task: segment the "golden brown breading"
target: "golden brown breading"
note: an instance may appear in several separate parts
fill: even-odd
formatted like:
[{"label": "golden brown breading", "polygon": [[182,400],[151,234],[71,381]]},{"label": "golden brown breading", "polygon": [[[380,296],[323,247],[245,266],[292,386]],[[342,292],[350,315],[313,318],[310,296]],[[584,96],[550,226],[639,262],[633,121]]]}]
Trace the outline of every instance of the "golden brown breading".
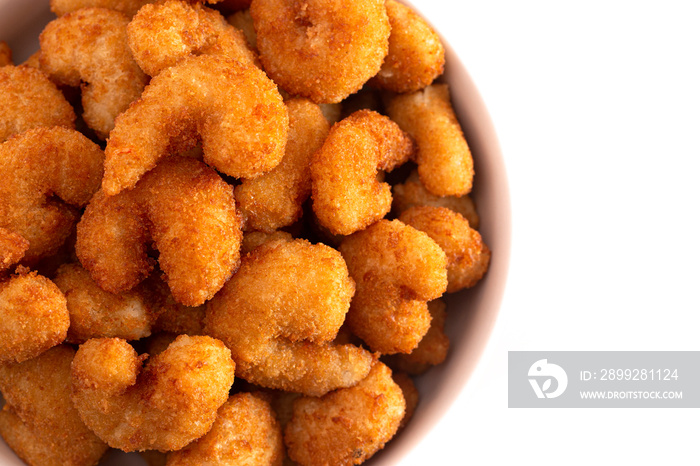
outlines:
[{"label": "golden brown breading", "polygon": [[153,76],[191,55],[221,55],[246,64],[255,65],[257,58],[256,54],[249,48],[243,32],[230,25],[220,13],[197,3],[192,4],[182,0],[159,0],[140,9],[129,24],[127,28],[129,46],[137,63],[146,74]]},{"label": "golden brown breading", "polygon": [[292,241],[293,239],[292,235],[285,231],[278,230],[270,233],[256,231],[246,232],[243,237],[243,240],[241,244],[241,255],[247,254],[268,241],[279,240]]},{"label": "golden brown breading", "polygon": [[428,235],[398,221],[381,220],[366,229],[347,237],[339,248],[356,283],[357,289],[347,316],[347,322],[352,332],[366,342],[372,350],[383,354],[408,353],[412,351],[427,332],[430,325],[430,317],[426,302],[442,296],[447,284],[446,259],[443,251]]},{"label": "golden brown breading", "polygon": [[71,343],[82,343],[92,338],[115,337],[131,340],[136,340],[149,336],[160,309],[149,295],[149,290],[142,284],[134,289],[120,294],[112,294],[101,289],[91,278],[89,272],[78,263],[61,265],[53,281],[65,295],[70,316],[70,326],[66,340]]},{"label": "golden brown breading", "polygon": [[311,194],[311,183],[310,162],[314,153],[324,142],[330,128],[318,105],[302,98],[296,98],[286,102],[289,119],[288,137],[285,150],[285,155],[280,164],[271,171],[257,178],[244,180],[235,190],[235,196],[244,219],[246,229],[270,232],[292,224],[301,217],[303,204]]},{"label": "golden brown breading", "polygon": [[329,465],[340,466],[361,464],[377,452],[394,436],[405,413],[405,401],[400,387],[393,381],[391,371],[383,364],[378,362],[373,367],[368,376],[354,387],[337,390],[321,398],[303,397],[294,401],[294,413],[285,430],[285,440],[290,458],[303,466],[322,466]]},{"label": "golden brown breading", "polygon": [[134,189],[108,198],[101,190],[93,197],[78,225],[76,251],[80,261],[101,288],[112,293],[119,293],[131,289],[148,276],[153,267],[146,250],[151,240],[159,253],[158,262],[175,300],[187,306],[200,306],[218,291],[235,270],[239,262],[239,250],[242,234],[240,228],[240,216],[236,213],[232,187],[222,180],[216,172],[201,162],[190,158],[173,157],[163,161],[143,178]]},{"label": "golden brown breading", "polygon": [[198,466],[206,464],[218,464],[268,466],[281,466],[284,448],[280,426],[270,405],[264,398],[252,393],[240,393],[230,397],[226,403],[218,410],[217,418],[209,432],[203,437],[180,450],[169,454],[167,460],[167,466]]},{"label": "golden brown breading", "polygon": [[230,357],[230,352],[221,342],[208,337],[180,335],[164,352],[148,360],[142,370],[143,360],[128,343],[119,339],[93,339],[81,345],[72,364],[71,377],[73,402],[85,424],[110,446],[129,452],[150,449],[165,451],[178,450],[205,434],[215,421],[218,408],[225,402],[234,379],[234,364]]},{"label": "golden brown breading", "polygon": [[406,412],[400,423],[399,429],[403,429],[408,423],[412,417],[419,402],[419,393],[411,377],[403,372],[396,372],[395,369],[392,373],[392,377],[396,384],[400,387],[406,403]]},{"label": "golden brown breading", "polygon": [[2,338],[0,342],[0,364],[11,362],[21,362],[36,357],[48,349],[61,343],[65,338],[70,322],[65,298],[56,285],[47,278],[33,272],[16,275],[0,283],[0,334]]},{"label": "golden brown breading", "polygon": [[361,110],[333,125],[323,145],[313,156],[311,166],[313,209],[320,223],[332,233],[346,235],[361,230],[385,216],[391,209],[391,187],[378,179],[379,170],[390,171],[407,161],[413,153],[414,145],[409,136],[387,117],[368,110]]},{"label": "golden brown breading", "polygon": [[386,0],[386,7],[391,27],[388,53],[379,72],[369,83],[378,87],[400,93],[405,93],[417,91],[431,84],[436,77],[442,74],[444,67],[444,48],[437,33],[431,28],[429,24],[414,12],[411,8],[393,0]]},{"label": "golden brown breading", "polygon": [[387,53],[390,26],[383,0],[357,0],[350,2],[342,0],[311,0],[292,2],[281,0],[253,0],[250,9],[257,35],[257,45],[264,68],[274,81],[291,94],[307,97],[317,103],[332,103],[339,102],[352,93],[360,89],[364,83],[378,72]]},{"label": "golden brown breading", "polygon": [[409,354],[398,354],[385,357],[385,361],[392,369],[406,372],[412,375],[418,375],[423,373],[431,367],[442,363],[447,356],[449,349],[449,340],[447,336],[444,332],[446,317],[445,304],[443,300],[438,299],[428,303],[428,309],[432,318],[430,328],[417,347]]},{"label": "golden brown breading", "polygon": [[20,364],[0,366],[0,389],[7,403],[0,414],[0,434],[20,458],[30,465],[61,466],[93,466],[109,448],[83,424],[70,398],[70,366],[76,351],[64,344],[48,350],[40,356]]},{"label": "golden brown breading", "polygon": [[403,222],[417,229],[426,233],[442,248],[446,255],[448,280],[447,292],[451,293],[474,286],[481,279],[488,269],[491,254],[489,249],[483,241],[480,234],[469,226],[469,222],[459,214],[443,207],[423,206],[417,206],[404,211],[399,218]]},{"label": "golden brown breading", "polygon": [[12,52],[8,44],[4,41],[0,41],[0,68],[9,65],[13,65],[12,56]]},{"label": "golden brown breading", "polygon": [[249,9],[245,9],[228,16],[227,19],[228,23],[243,32],[249,46],[253,50],[257,52],[257,38],[252,17]]},{"label": "golden brown breading", "polygon": [[103,180],[103,189],[107,195],[114,195],[125,189],[133,187],[142,175],[153,168],[162,157],[194,147],[201,137],[205,162],[223,173],[234,177],[251,178],[261,175],[278,165],[283,156],[287,137],[288,121],[286,108],[274,83],[260,70],[220,56],[189,57],[154,77],[140,99],[118,118],[106,148],[105,176]]},{"label": "golden brown breading", "polygon": [[468,194],[460,197],[452,196],[438,196],[434,195],[427,190],[420,181],[418,172],[414,170],[402,184],[397,184],[392,187],[393,203],[392,209],[397,216],[406,210],[414,206],[426,206],[445,207],[458,213],[467,219],[471,228],[478,230],[480,220],[474,203]]},{"label": "golden brown breading", "polygon": [[114,10],[99,8],[86,8],[69,13],[49,23],[40,36],[41,51],[40,62],[41,68],[55,81],[61,84],[76,87],[82,85],[83,120],[100,138],[105,139],[114,126],[114,118],[127,108],[131,102],[139,97],[148,79],[134,60],[128,47],[126,29],[129,19],[123,14]]},{"label": "golden brown breading", "polygon": [[390,118],[415,139],[418,149],[416,158],[420,180],[429,191],[438,196],[460,196],[471,192],[474,173],[472,156],[457,119],[452,108],[447,84],[435,84],[413,93],[395,96],[387,105],[387,111]]},{"label": "golden brown breading", "polygon": [[204,305],[193,307],[182,305],[175,300],[166,284],[160,278],[150,277],[147,280],[152,299],[157,303],[158,309],[158,317],[153,327],[153,332],[167,332],[175,334],[200,335],[204,335],[204,321],[206,309]]},{"label": "golden brown breading", "polygon": [[76,116],[73,109],[64,96],[42,71],[28,66],[2,66],[0,70],[0,117],[0,143],[15,134],[21,133],[29,129],[42,126],[62,126],[73,130]]},{"label": "golden brown breading", "polygon": [[131,18],[144,5],[150,3],[155,0],[50,0],[51,11],[59,17],[80,9],[92,7],[106,8],[118,11]]},{"label": "golden brown breading", "polygon": [[333,346],[331,342],[342,324],[354,291],[354,284],[341,255],[335,250],[322,244],[313,245],[304,240],[277,240],[265,243],[243,258],[240,269],[214,298],[207,303],[206,329],[207,333],[224,341],[231,350],[237,365],[237,375],[255,384],[317,396],[337,388],[351,386],[366,375],[373,360],[372,354],[351,345]]},{"label": "golden brown breading", "polygon": [[39,127],[14,136],[0,145],[0,178],[3,182],[0,186],[0,226],[20,235],[30,243],[23,261],[29,264],[56,253],[69,235],[79,216],[78,208],[84,206],[98,188],[102,175],[104,155],[98,146],[77,131],[60,127],[47,128]]},{"label": "golden brown breading", "polygon": [[4,228],[0,227],[0,279],[3,273],[19,262],[29,248],[29,242],[20,235]]}]

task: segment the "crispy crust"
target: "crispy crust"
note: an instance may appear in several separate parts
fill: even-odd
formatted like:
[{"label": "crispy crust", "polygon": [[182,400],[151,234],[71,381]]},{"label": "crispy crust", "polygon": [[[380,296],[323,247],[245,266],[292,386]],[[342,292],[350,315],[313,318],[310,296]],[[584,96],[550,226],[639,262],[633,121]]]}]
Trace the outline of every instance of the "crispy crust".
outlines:
[{"label": "crispy crust", "polygon": [[94,7],[105,8],[118,11],[131,18],[144,5],[152,2],[154,0],[50,0],[51,11],[59,17],[80,9]]}]

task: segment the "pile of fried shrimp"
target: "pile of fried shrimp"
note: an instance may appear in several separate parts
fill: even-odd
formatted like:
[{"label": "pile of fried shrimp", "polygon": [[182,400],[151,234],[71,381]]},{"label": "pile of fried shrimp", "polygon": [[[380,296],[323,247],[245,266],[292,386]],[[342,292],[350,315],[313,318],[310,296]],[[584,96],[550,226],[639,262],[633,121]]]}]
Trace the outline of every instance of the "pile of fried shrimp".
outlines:
[{"label": "pile of fried shrimp", "polygon": [[491,252],[479,233],[479,214],[470,196],[475,172],[471,152],[453,109],[448,85],[441,82],[445,52],[437,33],[410,8],[394,0],[50,0],[55,17],[39,35],[40,49],[23,63],[15,65],[9,45],[0,41],[0,306],[0,434],[20,459],[33,466],[96,466],[110,449],[139,453],[149,465],[360,465],[384,447],[408,422],[421,397],[412,378],[445,361],[451,344],[444,330],[448,312],[443,295],[474,287],[487,271]]}]

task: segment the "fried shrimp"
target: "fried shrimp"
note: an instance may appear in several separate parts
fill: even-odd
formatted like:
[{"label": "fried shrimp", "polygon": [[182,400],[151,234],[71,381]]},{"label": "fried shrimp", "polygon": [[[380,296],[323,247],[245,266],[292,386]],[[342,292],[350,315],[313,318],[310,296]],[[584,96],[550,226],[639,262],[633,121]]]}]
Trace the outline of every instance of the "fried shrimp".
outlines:
[{"label": "fried shrimp", "polygon": [[83,207],[98,188],[102,176],[104,155],[98,146],[77,131],[60,127],[46,128],[33,128],[11,138],[0,145],[0,178],[4,181],[0,186],[0,226],[20,235],[30,243],[24,259],[25,263],[30,264],[57,252],[72,230],[79,217],[78,208]]},{"label": "fried shrimp", "polygon": [[381,449],[395,435],[404,416],[406,404],[401,388],[393,381],[391,371],[383,364],[378,362],[373,367],[368,376],[354,387],[337,390],[321,398],[303,397],[294,402],[293,416],[285,429],[285,440],[290,458],[302,466],[322,466],[330,464],[340,466],[361,464]]},{"label": "fried shrimp", "polygon": [[203,437],[180,450],[168,455],[166,466],[199,466],[205,464],[221,464],[267,466],[281,466],[284,453],[282,434],[279,424],[269,402],[262,397],[253,393],[239,393],[234,395],[218,410],[217,418],[209,432]]},{"label": "fried shrimp", "polygon": [[105,8],[118,11],[131,18],[143,6],[155,0],[50,0],[51,11],[59,17],[80,9],[92,7]]},{"label": "fried shrimp", "polygon": [[70,368],[75,352],[70,346],[61,345],[48,350],[40,356],[20,364],[0,365],[0,390],[6,402],[0,414],[0,435],[22,460],[31,465],[64,465],[87,466],[96,464],[109,447],[84,425],[72,403],[70,396]]},{"label": "fried shrimp", "polygon": [[333,389],[354,385],[368,373],[373,358],[369,352],[351,345],[331,345],[332,341],[343,322],[354,291],[354,284],[348,275],[347,267],[337,251],[322,244],[311,245],[307,240],[271,240],[244,257],[240,269],[214,298],[208,303],[205,328],[207,333],[224,341],[231,350],[237,365],[237,375],[257,385],[319,396]]},{"label": "fried shrimp", "polygon": [[434,84],[418,92],[396,96],[388,103],[387,110],[389,117],[414,138],[418,147],[416,159],[420,180],[429,192],[438,196],[461,196],[471,191],[474,172],[472,155],[450,102],[449,90],[447,84]]},{"label": "fried shrimp", "polygon": [[76,116],[71,105],[67,101],[64,96],[42,71],[28,66],[5,66],[0,68],[0,106],[3,110],[0,114],[0,142],[4,141],[11,136],[35,127],[46,126],[61,126],[73,129]]},{"label": "fried shrimp", "polygon": [[431,28],[429,24],[414,12],[411,8],[393,0],[386,0],[386,8],[391,28],[388,53],[379,72],[370,83],[384,89],[400,93],[405,93],[417,91],[431,84],[436,77],[442,74],[444,67],[444,48],[437,33]]},{"label": "fried shrimp", "polygon": [[276,167],[283,157],[287,137],[288,119],[286,108],[274,83],[260,70],[220,56],[200,56],[188,58],[155,76],[140,99],[118,118],[106,148],[105,176],[103,180],[104,193],[111,196],[134,186],[140,177],[155,166],[163,156],[194,146],[201,136],[205,163],[228,175],[241,178],[254,178]]},{"label": "fried shrimp", "polygon": [[399,370],[414,375],[422,374],[432,366],[440,364],[446,359],[449,349],[449,340],[444,331],[446,317],[445,304],[443,300],[439,299],[428,303],[428,309],[432,318],[430,328],[426,334],[421,340],[417,348],[413,350],[410,354],[401,354],[388,356],[385,361],[393,370]]},{"label": "fried shrimp", "polygon": [[146,366],[142,369],[143,360],[128,343],[119,339],[93,339],[81,345],[72,364],[71,374],[73,402],[85,424],[111,447],[129,451],[152,449],[162,451],[177,450],[202,436],[210,429],[216,418],[216,412],[227,399],[229,390],[234,380],[234,365],[230,357],[230,352],[221,342],[205,336],[190,337],[182,334],[163,352],[147,361]]},{"label": "fried shrimp", "polygon": [[476,230],[479,228],[479,223],[480,219],[473,201],[467,194],[460,197],[452,196],[437,196],[429,192],[420,181],[418,172],[414,170],[406,180],[401,184],[394,185],[392,189],[393,201],[393,207],[392,209],[397,216],[412,207],[417,206],[424,206],[445,207],[461,215],[468,220],[470,227]]},{"label": "fried shrimp", "polygon": [[151,241],[159,253],[158,262],[175,300],[187,306],[200,306],[218,291],[235,270],[239,262],[239,251],[241,239],[240,218],[236,211],[232,188],[213,170],[195,159],[174,157],[164,161],[145,176],[134,189],[108,198],[101,190],[93,197],[78,225],[76,252],[81,263],[101,288],[112,293],[118,293],[130,290],[151,273],[153,262],[146,253]]},{"label": "fried shrimp", "polygon": [[101,289],[92,279],[89,273],[79,264],[64,264],[58,269],[54,282],[65,295],[70,316],[70,326],[66,340],[71,343],[82,343],[92,338],[109,337],[116,337],[128,340],[136,340],[149,336],[158,316],[158,309],[145,286],[140,286],[130,291],[120,294],[112,294]]},{"label": "fried shrimp", "polygon": [[429,235],[445,252],[447,259],[447,273],[448,281],[447,292],[451,293],[474,286],[483,276],[487,271],[491,254],[489,249],[483,241],[480,234],[469,226],[469,222],[459,214],[443,207],[420,206],[413,207],[402,213],[399,219],[403,222]]},{"label": "fried shrimp", "polygon": [[29,242],[20,235],[12,232],[4,228],[0,227],[0,279],[3,277],[2,273],[6,271],[19,262],[29,248]]},{"label": "fried shrimp", "polygon": [[293,237],[290,233],[279,230],[269,233],[257,231],[253,231],[245,233],[241,244],[241,254],[247,254],[265,243],[274,240],[292,241]]},{"label": "fried shrimp", "polygon": [[28,273],[22,272],[0,283],[0,334],[2,338],[0,345],[0,364],[11,362],[21,362],[37,356],[52,347],[61,343],[65,338],[70,322],[65,298],[56,285],[47,278],[35,273]]},{"label": "fried shrimp", "polygon": [[390,211],[392,202],[390,186],[378,180],[379,170],[390,171],[407,161],[413,153],[415,147],[410,137],[388,118],[370,110],[359,110],[333,126],[322,147],[314,154],[311,166],[313,209],[320,223],[332,233],[346,235],[359,231],[382,218]]},{"label": "fried shrimp", "polygon": [[4,41],[0,41],[0,68],[9,65],[13,65],[12,56],[12,52],[8,44]]},{"label": "fried shrimp", "polygon": [[250,48],[257,51],[257,38],[252,18],[249,8],[244,10],[240,10],[226,18],[229,24],[241,31],[244,35]]},{"label": "fried shrimp", "polygon": [[253,66],[258,57],[248,46],[246,39],[242,32],[229,24],[219,12],[205,7],[198,3],[192,4],[182,0],[161,0],[155,3],[149,4],[139,10],[127,27],[129,45],[135,60],[146,74],[154,76],[164,69],[173,65],[191,55],[221,55]]},{"label": "fried shrimp", "polygon": [[132,57],[127,42],[126,28],[129,21],[125,15],[116,11],[102,8],[86,8],[69,13],[49,23],[40,35],[41,53],[40,61],[41,67],[52,79],[62,84],[75,87],[82,85],[83,120],[100,138],[105,139],[114,126],[114,120],[117,115],[126,109],[128,105],[139,97],[144,88],[147,78]]},{"label": "fried shrimp", "polygon": [[400,423],[399,430],[406,426],[412,417],[419,402],[419,393],[413,381],[410,376],[403,372],[392,371],[392,377],[396,384],[400,387],[406,403],[406,412]]},{"label": "fried shrimp", "polygon": [[311,194],[311,184],[310,163],[312,155],[324,142],[329,130],[329,125],[318,105],[302,98],[296,98],[286,102],[289,118],[289,128],[284,157],[278,166],[268,173],[254,179],[245,180],[235,188],[235,196],[244,219],[247,229],[271,232],[294,223],[302,214],[302,205]]},{"label": "fried shrimp", "polygon": [[250,9],[256,32],[260,59],[266,71],[276,83],[292,94],[307,97],[317,103],[336,103],[360,89],[364,83],[378,72],[387,53],[390,26],[383,0],[358,0],[351,2],[340,0],[310,0],[293,2],[282,0],[253,0]]},{"label": "fried shrimp", "polygon": [[447,287],[446,255],[428,235],[398,221],[381,220],[365,230],[346,237],[339,249],[358,288],[347,316],[347,322],[352,332],[366,342],[372,350],[383,354],[410,353],[428,331],[431,319],[426,303],[441,296]]}]

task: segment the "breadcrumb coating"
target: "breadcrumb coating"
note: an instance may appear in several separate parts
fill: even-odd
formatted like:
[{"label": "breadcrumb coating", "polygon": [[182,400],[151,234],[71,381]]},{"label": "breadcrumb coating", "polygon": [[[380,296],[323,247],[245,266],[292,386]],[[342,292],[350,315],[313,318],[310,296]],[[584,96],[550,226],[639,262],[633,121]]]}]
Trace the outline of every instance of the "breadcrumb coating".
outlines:
[{"label": "breadcrumb coating", "polygon": [[94,7],[105,8],[118,11],[130,18],[143,6],[154,1],[152,0],[50,0],[51,11],[59,17],[80,9]]}]

